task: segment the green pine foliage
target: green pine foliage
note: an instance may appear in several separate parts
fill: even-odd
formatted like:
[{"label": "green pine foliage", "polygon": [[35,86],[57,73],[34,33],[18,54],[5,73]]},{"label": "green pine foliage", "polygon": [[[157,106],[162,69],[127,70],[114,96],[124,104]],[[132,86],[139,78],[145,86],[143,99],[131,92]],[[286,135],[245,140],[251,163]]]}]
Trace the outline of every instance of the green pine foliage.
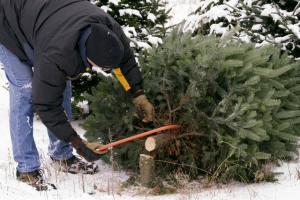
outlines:
[{"label": "green pine foliage", "polygon": [[[106,76],[99,74],[97,75],[101,77],[101,80],[98,85],[92,88],[91,94],[87,93],[84,93],[84,98],[90,102],[89,108],[91,113],[85,120],[82,126],[86,131],[85,137],[91,141],[96,141],[104,144],[130,136],[137,131],[134,127],[135,121],[132,117],[136,111],[131,101],[130,95],[123,88],[115,76]],[[128,168],[137,170],[138,164],[131,161],[137,159],[142,150],[133,148],[131,146],[138,146],[142,148],[142,140],[137,140],[130,143],[126,143],[122,145],[114,147],[113,151],[117,153],[114,159],[114,164]],[[110,157],[108,153],[103,158],[106,162],[110,162]]]},{"label": "green pine foliage", "polygon": [[114,77],[107,77],[93,89],[92,94],[86,97],[91,103],[90,109],[94,112],[84,122],[83,127],[87,130],[86,137],[91,140],[107,143],[112,140],[118,140],[149,129],[151,126],[160,127],[169,124],[178,124],[182,126],[181,130],[164,131],[164,133],[174,134],[177,139],[163,148],[149,152],[145,152],[144,143],[145,139],[140,139],[114,147],[114,161],[120,166],[137,170],[139,154],[144,153],[152,155],[156,160],[156,168],[159,173],[171,173],[180,168],[193,178],[202,175],[208,176],[209,184],[214,181],[225,182],[235,179],[247,182],[268,180],[274,181],[274,173],[265,169],[265,164],[272,163],[277,163],[279,159],[292,159],[293,155],[297,153],[297,143],[300,133],[300,119],[299,115],[300,91],[296,86],[300,84],[298,64],[286,54],[281,52],[280,47],[266,46],[255,48],[254,44],[242,42],[233,38],[235,30],[221,38],[213,36],[194,35],[190,32],[183,32],[181,28],[175,28],[163,40],[163,44],[152,49],[140,56],[139,62],[141,66],[144,79],[144,89],[149,99],[155,107],[156,114],[154,123],[150,125],[142,123],[132,117],[135,110],[129,98]]},{"label": "green pine foliage", "polygon": [[[116,78],[110,77],[106,77],[102,75],[102,80],[97,86],[92,88],[92,95],[85,92],[84,96],[88,101],[92,102],[89,108],[93,114],[85,120],[83,127],[87,130],[89,138],[92,140],[102,142],[107,142],[114,137],[116,137],[115,133],[121,132],[123,128],[123,125],[129,124],[128,129],[132,130],[131,124],[132,124],[132,116],[134,112],[133,106],[131,104],[130,99],[128,95],[122,87],[120,87],[120,84]],[[104,137],[98,137],[102,135]]]},{"label": "green pine foliage", "polygon": [[85,93],[91,94],[92,88],[96,86],[101,80],[101,76],[98,76],[97,72],[92,70],[91,70],[87,73],[86,73],[80,77],[80,79],[72,81],[72,94],[73,98],[71,106],[72,106],[72,116],[73,120],[82,119],[86,117],[89,113],[84,113],[84,109],[77,105],[81,102],[87,101],[86,100],[82,94]]}]

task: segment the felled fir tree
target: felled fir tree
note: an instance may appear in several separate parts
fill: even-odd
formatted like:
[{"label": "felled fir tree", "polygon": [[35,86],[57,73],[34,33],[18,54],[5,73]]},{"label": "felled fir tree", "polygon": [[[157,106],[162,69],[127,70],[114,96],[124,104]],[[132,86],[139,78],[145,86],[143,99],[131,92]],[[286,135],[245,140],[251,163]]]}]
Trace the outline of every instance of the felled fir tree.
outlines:
[{"label": "felled fir tree", "polygon": [[[266,163],[275,163],[280,159],[291,159],[293,154],[297,152],[297,141],[300,134],[300,106],[299,68],[294,60],[281,53],[280,47],[266,46],[257,48],[251,43],[246,43],[233,39],[234,31],[222,38],[199,35],[193,36],[192,32],[184,32],[179,28],[174,30],[163,39],[163,44],[150,50],[139,59],[142,69],[145,91],[149,99],[155,107],[155,120],[153,124],[144,124],[132,117],[135,110],[130,98],[124,91],[122,87],[114,77],[105,77],[92,91],[92,95],[85,95],[91,103],[90,108],[94,112],[85,121],[83,125],[88,140],[106,143],[133,135],[155,127],[159,127],[170,124],[178,124],[182,126],[181,130],[166,131],[158,134],[171,134],[176,139],[163,147],[150,152],[146,151],[144,146],[145,138],[139,139],[114,147],[114,164],[127,168],[138,170],[138,158],[141,153],[150,155],[155,158],[157,172],[161,175],[171,173],[179,169],[189,174],[190,178],[195,178],[200,175],[208,176],[208,186],[214,181],[227,182],[234,178],[247,182],[270,180],[274,180],[274,174],[265,168]],[[104,159],[109,162],[109,153]]]}]

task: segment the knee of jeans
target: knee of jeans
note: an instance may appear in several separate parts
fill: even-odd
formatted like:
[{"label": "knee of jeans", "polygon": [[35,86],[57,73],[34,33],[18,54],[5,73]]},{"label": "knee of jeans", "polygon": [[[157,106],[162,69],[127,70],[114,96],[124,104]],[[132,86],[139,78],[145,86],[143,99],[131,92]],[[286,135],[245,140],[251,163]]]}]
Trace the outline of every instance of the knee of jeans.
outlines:
[{"label": "knee of jeans", "polygon": [[24,82],[19,80],[20,81],[10,82],[9,81],[10,85],[8,86],[14,90],[23,91],[25,93],[32,93],[32,82],[27,82],[29,81]]},{"label": "knee of jeans", "polygon": [[11,97],[14,98],[19,98],[25,101],[31,102],[32,100],[32,86],[31,82],[23,83],[19,82],[18,85],[12,84],[9,85],[9,89]]},{"label": "knee of jeans", "polygon": [[23,76],[17,77],[15,77],[11,78],[6,72],[6,77],[9,82],[10,87],[14,87],[24,90],[22,89],[27,90],[31,90],[32,88],[32,84],[33,78],[31,77],[21,77]]}]

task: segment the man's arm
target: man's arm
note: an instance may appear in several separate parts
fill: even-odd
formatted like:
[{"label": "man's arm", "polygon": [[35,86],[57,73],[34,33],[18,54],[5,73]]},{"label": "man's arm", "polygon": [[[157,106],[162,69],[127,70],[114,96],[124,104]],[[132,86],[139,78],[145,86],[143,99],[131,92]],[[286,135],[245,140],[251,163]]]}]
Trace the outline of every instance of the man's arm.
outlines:
[{"label": "man's arm", "polygon": [[125,90],[130,92],[131,95],[142,89],[142,82],[143,82],[140,70],[138,65],[135,59],[134,51],[133,50],[130,46],[130,42],[120,25],[112,18],[109,15],[110,23],[111,21],[109,28],[111,28],[114,33],[118,36],[124,47],[124,53],[122,58],[119,64],[117,69],[113,70],[116,76],[123,86]]},{"label": "man's arm", "polygon": [[56,79],[61,78],[64,80],[61,85],[52,85],[44,81],[36,74],[34,75],[33,86],[33,102],[34,108],[37,113],[42,121],[45,125],[59,140],[63,140],[66,142],[71,142],[77,135],[76,131],[74,130],[69,121],[66,112],[62,106],[63,98],[63,93],[66,86],[66,82],[65,77],[62,72],[60,76],[58,73]]},{"label": "man's arm", "polygon": [[35,71],[33,83],[33,104],[36,111],[42,121],[46,126],[59,140],[63,140],[71,145],[76,151],[80,155],[90,162],[95,161],[101,158],[106,151],[98,151],[98,148],[103,144],[96,143],[92,143],[88,142],[80,137],[73,128],[68,120],[66,113],[62,106],[63,98],[63,93],[65,89],[66,85],[66,79],[64,73],[56,70],[56,68],[52,68],[50,71],[46,68],[49,74],[48,78],[49,82],[42,80],[40,76],[36,72],[40,72],[39,69]]},{"label": "man's arm", "polygon": [[133,50],[130,48],[130,44],[128,39],[123,31],[120,26],[116,23],[112,23],[113,30],[119,38],[124,46],[124,53],[121,61],[118,68],[113,70],[116,76],[123,86],[127,92],[129,91],[133,102],[139,114],[134,115],[143,120],[143,122],[148,122],[153,121],[154,116],[155,112],[154,113],[154,108],[145,95],[142,86],[142,78],[141,73],[135,58]]}]

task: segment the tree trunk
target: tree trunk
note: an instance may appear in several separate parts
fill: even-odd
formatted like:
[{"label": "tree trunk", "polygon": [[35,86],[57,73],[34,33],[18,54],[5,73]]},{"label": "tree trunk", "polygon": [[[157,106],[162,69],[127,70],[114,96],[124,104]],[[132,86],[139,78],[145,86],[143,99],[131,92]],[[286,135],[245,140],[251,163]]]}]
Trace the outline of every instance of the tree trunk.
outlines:
[{"label": "tree trunk", "polygon": [[160,134],[158,135],[152,136],[147,138],[145,142],[145,147],[147,151],[152,151],[159,148],[163,147],[172,141],[175,140],[175,136],[171,134]]},{"label": "tree trunk", "polygon": [[140,154],[140,158],[139,163],[141,179],[141,184],[142,186],[150,188],[152,185],[154,178],[155,174],[155,170],[154,161],[153,157],[145,154]]}]

